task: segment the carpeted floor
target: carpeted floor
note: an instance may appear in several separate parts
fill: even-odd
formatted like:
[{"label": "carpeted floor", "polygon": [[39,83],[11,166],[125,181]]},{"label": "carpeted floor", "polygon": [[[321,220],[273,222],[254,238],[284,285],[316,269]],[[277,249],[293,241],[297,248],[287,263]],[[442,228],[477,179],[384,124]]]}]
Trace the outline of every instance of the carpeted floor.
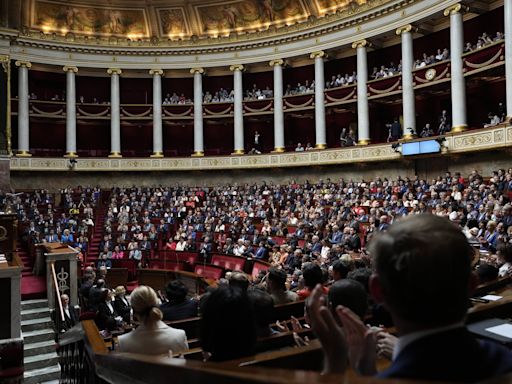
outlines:
[{"label": "carpeted floor", "polygon": [[26,276],[22,276],[21,283],[21,294],[22,300],[36,299],[47,298],[46,291],[46,280],[44,276],[39,276],[30,275]]}]

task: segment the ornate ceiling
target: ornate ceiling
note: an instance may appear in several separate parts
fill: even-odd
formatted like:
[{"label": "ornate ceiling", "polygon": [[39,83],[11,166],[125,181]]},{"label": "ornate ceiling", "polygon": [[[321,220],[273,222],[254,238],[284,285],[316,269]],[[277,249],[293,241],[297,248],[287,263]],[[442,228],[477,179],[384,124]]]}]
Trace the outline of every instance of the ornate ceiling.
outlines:
[{"label": "ornate ceiling", "polygon": [[205,0],[139,0],[111,1],[83,0],[79,1],[43,0],[28,0],[22,2],[23,25],[30,30],[37,30],[47,33],[54,33],[62,35],[82,35],[125,38],[132,40],[147,39],[194,39],[206,37],[220,37],[246,34],[266,30],[276,30],[290,25],[322,18],[324,15],[333,13],[350,15],[383,4],[386,0]]}]

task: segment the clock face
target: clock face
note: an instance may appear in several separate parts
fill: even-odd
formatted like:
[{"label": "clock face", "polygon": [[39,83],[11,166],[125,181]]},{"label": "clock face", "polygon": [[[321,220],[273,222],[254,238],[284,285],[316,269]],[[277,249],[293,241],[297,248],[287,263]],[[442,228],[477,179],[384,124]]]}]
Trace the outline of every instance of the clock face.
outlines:
[{"label": "clock face", "polygon": [[435,78],[436,74],[436,70],[433,68],[429,68],[425,73],[425,77],[428,81],[432,81]]}]

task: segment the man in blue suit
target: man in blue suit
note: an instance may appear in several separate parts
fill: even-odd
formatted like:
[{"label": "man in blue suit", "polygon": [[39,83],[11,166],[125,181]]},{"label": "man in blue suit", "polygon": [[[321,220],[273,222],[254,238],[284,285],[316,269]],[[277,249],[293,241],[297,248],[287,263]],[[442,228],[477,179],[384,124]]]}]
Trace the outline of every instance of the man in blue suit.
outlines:
[{"label": "man in blue suit", "polygon": [[366,328],[358,316],[348,309],[340,306],[336,310],[342,329],[326,307],[320,286],[316,287],[308,302],[308,311],[313,329],[321,342],[324,352],[326,373],[344,373],[349,363],[354,371],[364,375],[376,375],[380,378],[397,378],[452,382],[475,382],[512,372],[512,351],[496,343],[480,340],[468,332],[464,323],[471,291],[476,285],[476,279],[471,271],[472,250],[461,230],[447,219],[431,215],[414,215],[400,220],[371,241],[369,249],[374,262],[374,273],[370,279],[369,288],[376,303],[381,304],[390,312],[399,335],[398,341],[394,348],[393,361],[389,369],[378,373],[375,366],[376,354],[375,332]]}]

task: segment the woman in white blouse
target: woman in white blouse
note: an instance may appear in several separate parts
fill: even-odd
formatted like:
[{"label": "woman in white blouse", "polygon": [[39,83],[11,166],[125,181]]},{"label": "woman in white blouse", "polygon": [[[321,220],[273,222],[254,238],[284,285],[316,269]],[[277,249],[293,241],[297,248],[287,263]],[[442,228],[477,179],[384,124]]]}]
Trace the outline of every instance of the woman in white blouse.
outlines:
[{"label": "woman in white blouse", "polygon": [[158,299],[154,290],[150,287],[142,285],[136,288],[130,296],[130,300],[134,316],[140,321],[140,325],[133,331],[123,335],[118,338],[119,344],[119,351],[126,352],[155,355],[173,353],[180,353],[188,350],[188,345],[185,331],[173,328],[168,326],[162,321],[163,315],[158,306]]}]

